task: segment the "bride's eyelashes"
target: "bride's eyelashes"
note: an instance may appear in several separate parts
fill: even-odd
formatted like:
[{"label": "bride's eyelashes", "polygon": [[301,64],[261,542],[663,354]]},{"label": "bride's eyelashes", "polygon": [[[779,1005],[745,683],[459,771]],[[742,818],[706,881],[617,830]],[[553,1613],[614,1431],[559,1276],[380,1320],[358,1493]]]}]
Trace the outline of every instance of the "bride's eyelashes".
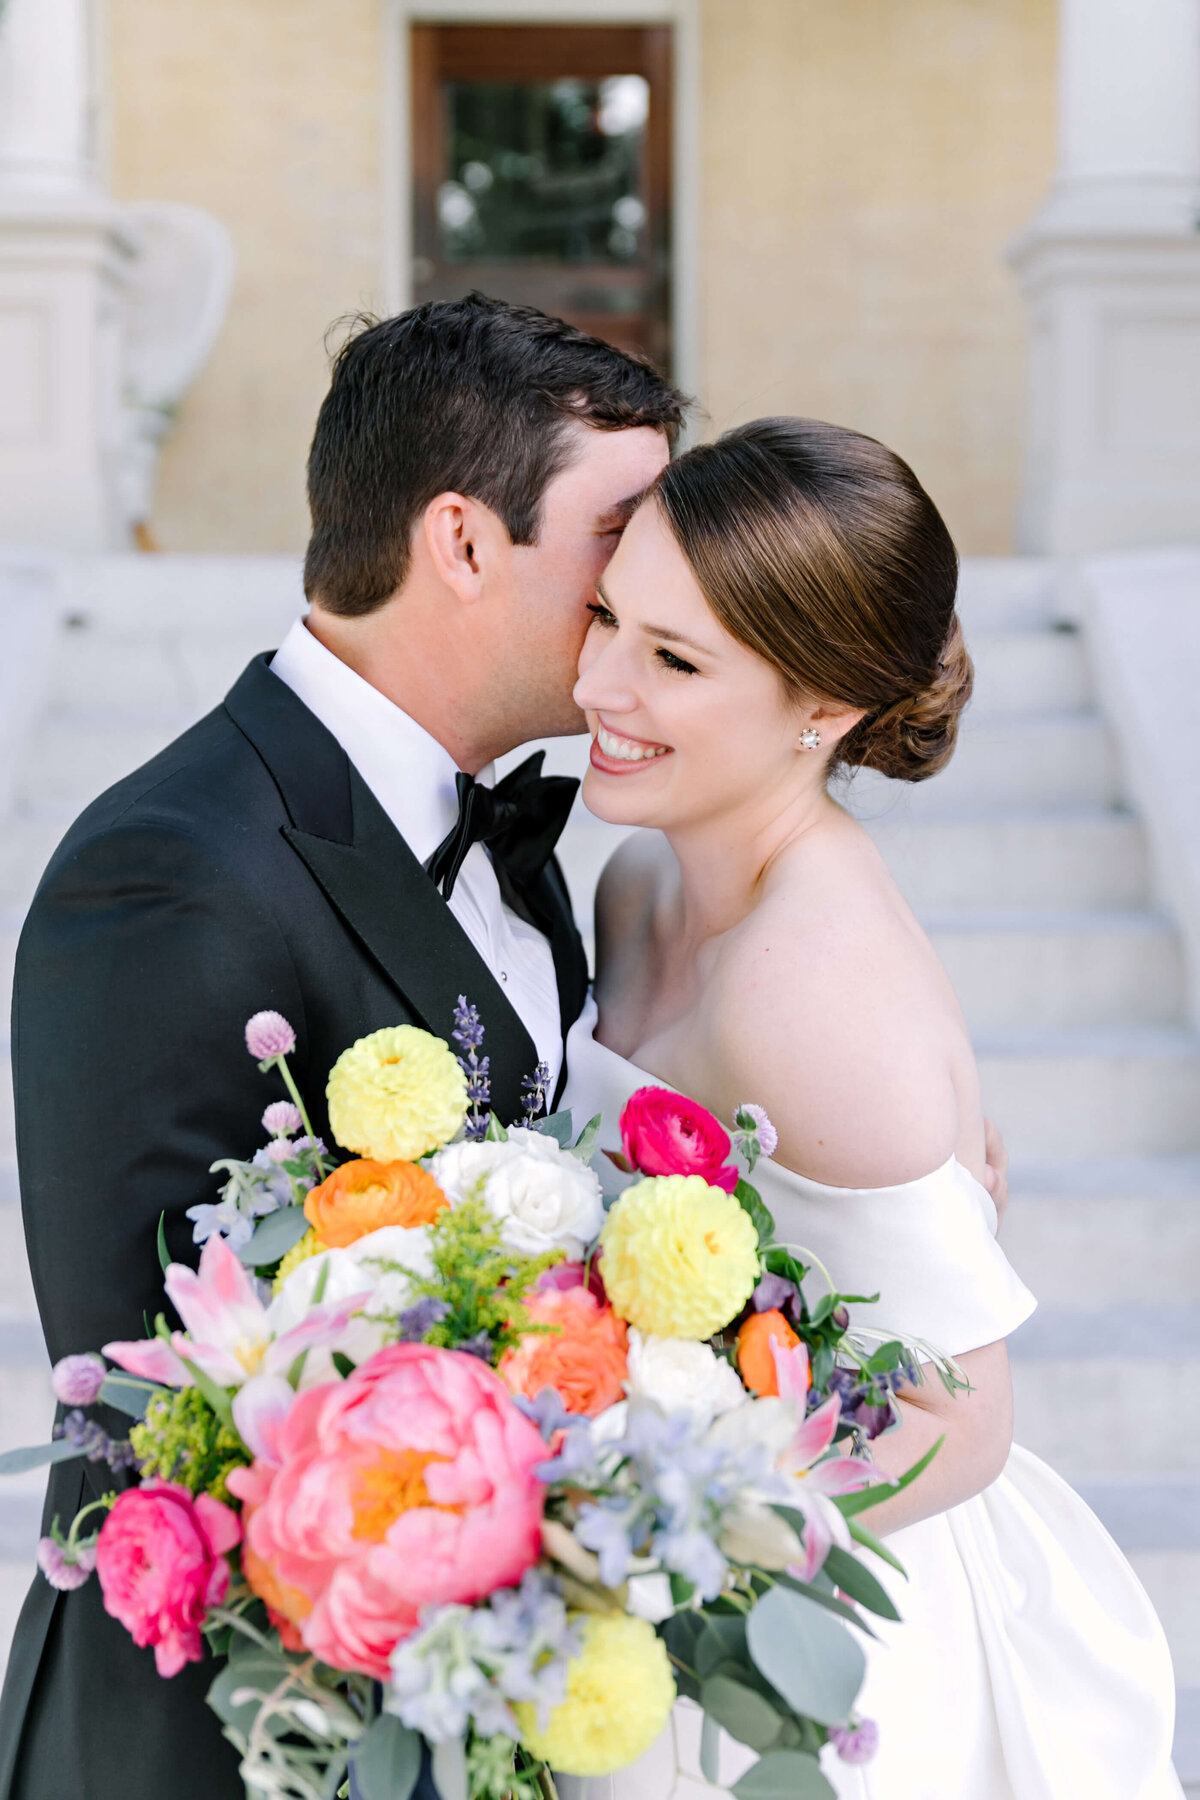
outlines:
[{"label": "bride's eyelashes", "polygon": [[[661,645],[656,650],[655,654],[663,666],[671,671],[689,675],[698,674],[699,670],[693,665]],[[588,603],[587,610],[592,614],[595,621],[602,629],[617,629],[618,622],[612,610],[600,602]]]}]

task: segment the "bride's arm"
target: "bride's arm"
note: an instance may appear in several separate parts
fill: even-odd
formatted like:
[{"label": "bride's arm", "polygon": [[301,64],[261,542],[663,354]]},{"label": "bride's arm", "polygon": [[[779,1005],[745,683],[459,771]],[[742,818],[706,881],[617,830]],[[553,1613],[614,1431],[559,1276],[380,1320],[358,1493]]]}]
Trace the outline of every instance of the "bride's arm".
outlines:
[{"label": "bride's arm", "polygon": [[945,1441],[931,1464],[908,1489],[864,1514],[863,1521],[876,1534],[886,1534],[957,1505],[988,1487],[1003,1470],[1012,1442],[1012,1390],[1006,1342],[1001,1340],[956,1358],[971,1384],[971,1390],[948,1394],[932,1370],[927,1371],[924,1386],[904,1389],[899,1404],[904,1426],[876,1440],[871,1447],[874,1463],[887,1475],[900,1476],[943,1436]]}]

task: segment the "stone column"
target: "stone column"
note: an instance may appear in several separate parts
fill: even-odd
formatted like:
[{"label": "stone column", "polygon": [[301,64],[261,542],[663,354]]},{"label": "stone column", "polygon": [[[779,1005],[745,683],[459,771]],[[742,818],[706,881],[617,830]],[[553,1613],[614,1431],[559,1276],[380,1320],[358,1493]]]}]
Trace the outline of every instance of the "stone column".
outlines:
[{"label": "stone column", "polygon": [[1200,7],[1200,0],[1060,0],[1058,173],[1046,201],[1009,252],[1030,310],[1030,418],[1026,480],[1018,537],[1022,550],[1067,553],[1200,540]]},{"label": "stone column", "polygon": [[0,541],[47,548],[95,549],[120,547],[128,536],[116,488],[121,435],[121,301],[130,259],[130,243],[98,179],[92,152],[95,101],[89,0],[6,0],[0,19]]}]

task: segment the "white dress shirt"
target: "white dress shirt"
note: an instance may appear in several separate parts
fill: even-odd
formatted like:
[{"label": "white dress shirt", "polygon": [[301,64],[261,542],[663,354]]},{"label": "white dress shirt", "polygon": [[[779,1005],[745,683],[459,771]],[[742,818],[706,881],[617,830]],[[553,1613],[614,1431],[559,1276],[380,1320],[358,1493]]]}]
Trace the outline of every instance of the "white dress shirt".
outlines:
[{"label": "white dress shirt", "polygon": [[[297,619],[274,658],[270,667],[333,735],[418,860],[424,864],[455,825],[459,813],[454,759],[426,730],[327,649]],[[560,1005],[553,957],[547,937],[504,905],[496,874],[483,844],[475,843],[464,859],[448,904],[453,915],[498,981],[531,1035],[541,1059],[549,1066],[552,1096],[563,1057]],[[475,778],[484,786],[494,785],[495,769],[490,765]]]}]

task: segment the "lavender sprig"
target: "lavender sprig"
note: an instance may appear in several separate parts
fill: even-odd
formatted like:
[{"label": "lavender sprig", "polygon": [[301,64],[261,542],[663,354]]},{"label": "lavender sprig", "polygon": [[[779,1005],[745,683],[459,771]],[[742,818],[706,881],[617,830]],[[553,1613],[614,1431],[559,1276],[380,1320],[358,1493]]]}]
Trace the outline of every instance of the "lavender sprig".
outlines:
[{"label": "lavender sprig", "polygon": [[80,1409],[73,1409],[53,1428],[52,1435],[55,1439],[63,1439],[93,1462],[105,1461],[115,1473],[136,1466],[136,1459],[130,1441],[111,1438],[97,1421],[88,1419]]},{"label": "lavender sprig", "polygon": [[465,1129],[468,1140],[481,1141],[487,1135],[490,1100],[490,1058],[478,1055],[484,1036],[484,1029],[476,1007],[467,1003],[465,996],[459,996],[454,1015],[455,1025],[452,1037],[459,1050],[457,1060],[467,1079],[467,1095],[470,1107]]},{"label": "lavender sprig", "polygon": [[550,1081],[550,1070],[546,1061],[539,1061],[532,1075],[526,1076],[522,1079],[521,1086],[523,1097],[523,1124],[527,1127],[532,1127],[537,1118],[546,1108],[546,1096]]}]

